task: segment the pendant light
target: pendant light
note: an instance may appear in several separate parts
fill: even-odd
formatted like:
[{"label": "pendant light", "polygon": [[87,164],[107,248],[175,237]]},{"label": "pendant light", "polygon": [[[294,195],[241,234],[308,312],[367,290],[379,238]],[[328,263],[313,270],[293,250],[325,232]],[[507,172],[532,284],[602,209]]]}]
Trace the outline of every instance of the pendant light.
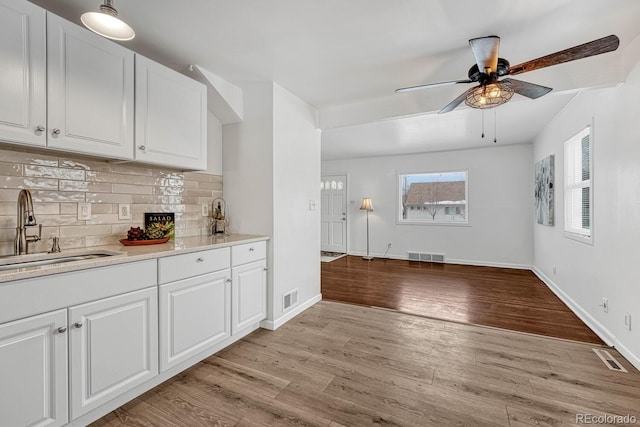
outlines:
[{"label": "pendant light", "polygon": [[84,13],[81,17],[82,23],[90,30],[104,37],[115,40],[122,41],[132,40],[135,36],[135,32],[128,24],[117,18],[118,12],[113,6],[113,0],[104,0],[104,4],[100,5],[100,12],[90,12]]}]

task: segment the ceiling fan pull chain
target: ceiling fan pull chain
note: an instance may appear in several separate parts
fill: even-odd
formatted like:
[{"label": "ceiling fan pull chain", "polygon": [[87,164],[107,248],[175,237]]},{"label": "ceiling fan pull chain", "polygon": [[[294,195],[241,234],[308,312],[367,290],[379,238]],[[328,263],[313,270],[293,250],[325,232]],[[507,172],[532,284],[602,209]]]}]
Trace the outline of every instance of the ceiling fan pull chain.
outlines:
[{"label": "ceiling fan pull chain", "polygon": [[497,112],[495,108],[494,111],[494,143],[497,143]]},{"label": "ceiling fan pull chain", "polygon": [[484,126],[484,121],[485,123],[484,116],[484,110],[481,110],[482,114],[482,131],[481,138],[484,138],[485,137]]}]

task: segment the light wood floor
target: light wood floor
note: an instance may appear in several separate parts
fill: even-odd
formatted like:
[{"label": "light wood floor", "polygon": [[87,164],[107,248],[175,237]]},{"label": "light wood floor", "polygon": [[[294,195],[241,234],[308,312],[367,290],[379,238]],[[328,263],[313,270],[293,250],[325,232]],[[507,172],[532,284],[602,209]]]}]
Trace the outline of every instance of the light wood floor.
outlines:
[{"label": "light wood floor", "polygon": [[93,427],[108,426],[366,426],[375,425],[398,426],[486,426],[575,425],[579,414],[594,416],[609,414],[640,416],[640,374],[612,349],[612,354],[631,372],[621,373],[608,370],[592,351],[593,345],[514,332],[431,319],[380,309],[322,301],[275,331],[259,330],[94,423]]},{"label": "light wood floor", "polygon": [[602,340],[581,321],[552,291],[530,271],[503,268],[376,259],[370,262],[356,256],[349,256],[321,265],[321,288],[323,299],[392,309],[407,313],[447,320],[494,327],[599,344],[603,344]]}]

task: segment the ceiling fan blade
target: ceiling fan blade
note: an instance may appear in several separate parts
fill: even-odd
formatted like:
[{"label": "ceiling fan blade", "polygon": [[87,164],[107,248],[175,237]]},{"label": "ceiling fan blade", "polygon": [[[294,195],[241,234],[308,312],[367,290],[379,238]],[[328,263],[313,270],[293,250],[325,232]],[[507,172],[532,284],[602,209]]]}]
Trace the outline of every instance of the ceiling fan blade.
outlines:
[{"label": "ceiling fan blade", "polygon": [[[500,42],[500,38],[497,36],[489,36],[485,37],[470,39],[469,43],[473,52],[479,71],[488,74],[491,72],[497,72],[498,54]],[[489,68],[490,72],[487,72],[487,68]]]},{"label": "ceiling fan blade", "polygon": [[467,83],[472,83],[472,80],[458,80],[454,81],[451,81],[435,83],[421,85],[409,87],[400,88],[395,90],[396,93],[400,93],[413,91],[426,89],[438,87],[458,84]]},{"label": "ceiling fan blade", "polygon": [[523,81],[514,79],[507,78],[500,81],[510,86],[514,91],[514,92],[529,98],[534,99],[538,98],[546,94],[552,90],[552,88],[547,87]]},{"label": "ceiling fan blade", "polygon": [[609,52],[614,51],[618,48],[620,41],[616,35],[611,35],[606,37],[589,42],[551,54],[532,60],[510,67],[508,74],[515,75],[534,70],[558,64],[576,60]]},{"label": "ceiling fan blade", "polygon": [[449,112],[453,110],[465,100],[468,92],[474,89],[475,88],[471,88],[464,92],[459,96],[444,107],[437,114],[441,114]]}]

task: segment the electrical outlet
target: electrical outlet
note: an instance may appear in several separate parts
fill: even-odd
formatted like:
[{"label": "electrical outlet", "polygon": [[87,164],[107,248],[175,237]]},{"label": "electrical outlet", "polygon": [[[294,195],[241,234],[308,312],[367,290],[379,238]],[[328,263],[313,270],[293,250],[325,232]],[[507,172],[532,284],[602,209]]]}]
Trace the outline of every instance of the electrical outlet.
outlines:
[{"label": "electrical outlet", "polygon": [[201,206],[201,216],[206,217],[210,216],[209,215],[209,204],[207,203],[202,203]]},{"label": "electrical outlet", "polygon": [[91,218],[91,203],[78,203],[77,210],[77,219],[80,220],[90,220]]},{"label": "electrical outlet", "polygon": [[604,313],[608,313],[608,307],[609,309],[608,303],[608,299],[606,298],[602,298],[602,304],[600,304]]},{"label": "electrical outlet", "polygon": [[129,204],[119,204],[118,207],[118,219],[121,220],[129,220],[131,219],[131,215],[130,206]]},{"label": "electrical outlet", "polygon": [[625,325],[627,330],[630,331],[631,331],[631,317],[630,313],[626,313],[625,316]]}]

